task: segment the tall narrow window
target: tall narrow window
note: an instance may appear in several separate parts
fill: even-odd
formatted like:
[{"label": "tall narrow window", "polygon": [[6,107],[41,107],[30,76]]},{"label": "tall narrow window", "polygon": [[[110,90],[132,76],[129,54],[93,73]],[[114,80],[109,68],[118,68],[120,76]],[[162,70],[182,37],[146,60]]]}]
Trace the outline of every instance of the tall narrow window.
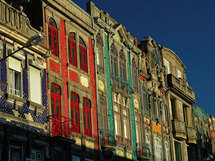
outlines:
[{"label": "tall narrow window", "polygon": [[88,61],[87,56],[87,52],[86,45],[82,38],[80,36],[79,38],[79,48],[80,62],[80,69],[86,72],[88,72],[88,64],[87,59]]},{"label": "tall narrow window", "polygon": [[58,33],[57,26],[54,20],[55,19],[50,18],[49,21],[48,29],[49,43],[49,49],[53,50],[52,51],[52,54],[58,57],[59,57],[59,53],[58,38]]},{"label": "tall narrow window", "polygon": [[156,114],[154,113],[156,113],[155,109],[156,109],[155,105],[156,107],[155,100],[154,96],[151,97],[152,113],[152,118],[155,119]]},{"label": "tall narrow window", "polygon": [[158,161],[162,161],[163,159],[162,146],[161,139],[160,139],[156,137],[154,137],[154,142],[155,156],[155,160]]},{"label": "tall narrow window", "polygon": [[9,58],[9,93],[17,96],[21,96],[21,62],[18,60],[14,58],[10,57]]},{"label": "tall narrow window", "polygon": [[92,134],[92,130],[91,119],[91,104],[89,99],[85,98],[83,98],[83,113],[84,129],[84,135],[90,136],[91,138]]},{"label": "tall narrow window", "polygon": [[165,142],[165,149],[166,157],[166,161],[170,161],[171,159],[170,154],[169,143],[167,142]]},{"label": "tall narrow window", "polygon": [[111,55],[111,72],[112,76],[117,77],[118,75],[117,64],[118,66],[117,59],[117,52],[115,47],[112,43],[111,48],[111,53],[110,51]]},{"label": "tall narrow window", "polygon": [[72,33],[69,33],[68,40],[68,45],[69,59],[69,63],[75,66],[76,68],[77,66],[77,58],[76,43],[76,36],[74,32],[70,32]]},{"label": "tall narrow window", "polygon": [[[151,136],[147,133],[145,133],[145,137],[146,143],[148,146],[151,154],[152,154],[152,147]],[[150,155],[150,161],[152,161],[152,157],[153,155]]]},{"label": "tall narrow window", "polygon": [[54,116],[61,115],[61,104],[60,106],[61,100],[60,98],[61,94],[59,85],[57,85],[53,83],[51,83],[51,105],[52,115]]},{"label": "tall narrow window", "polygon": [[71,117],[73,124],[73,129],[74,131],[79,133],[80,131],[80,123],[79,108],[79,99],[78,94],[71,92],[71,98],[70,102],[71,110]]},{"label": "tall narrow window", "polygon": [[41,77],[40,73],[41,71],[34,67],[30,66],[29,68],[30,74],[30,95],[31,101],[35,102],[39,104],[43,103],[42,102],[42,98],[41,83]]},{"label": "tall narrow window", "polygon": [[131,134],[130,129],[130,117],[129,110],[127,108],[123,108],[122,111],[122,115],[123,113],[122,118],[123,128],[124,136],[126,144],[130,145],[132,144],[131,140],[131,136],[130,132]]},{"label": "tall narrow window", "polygon": [[122,50],[119,52],[119,56],[120,60],[119,58],[120,68],[120,77],[122,82],[126,82],[127,78],[126,80],[126,63],[125,56]]},{"label": "tall narrow window", "polygon": [[121,123],[120,106],[119,108],[119,106],[115,104],[113,107],[114,113],[114,122],[115,130],[116,140],[120,142],[123,142],[122,136]]},{"label": "tall narrow window", "polygon": [[97,54],[97,63],[101,69],[102,67],[103,69],[104,64],[103,61],[104,63],[103,52],[103,42],[101,37],[99,33],[96,37],[96,41],[97,51],[98,49]]},{"label": "tall narrow window", "polygon": [[99,111],[100,109],[99,113],[100,111],[100,129],[106,130],[107,128],[108,130],[108,126],[107,111],[106,101],[105,97],[100,96],[99,99],[100,106]]},{"label": "tall narrow window", "polygon": [[182,161],[181,147],[181,144],[179,142],[175,142],[175,149],[176,161]]},{"label": "tall narrow window", "polygon": [[133,57],[132,62],[132,80],[133,88],[136,92],[138,88],[138,81],[137,70],[136,63]]},{"label": "tall narrow window", "polygon": [[143,88],[142,95],[143,95],[142,99],[143,103],[144,113],[147,115],[149,115],[149,110],[148,97],[145,86],[143,84],[142,86],[142,90]]},{"label": "tall narrow window", "polygon": [[136,139],[137,143],[143,142],[142,141],[142,132],[141,129],[142,131],[141,126],[141,122],[140,117],[141,119],[140,114],[136,113],[135,116],[135,123],[136,135]]}]

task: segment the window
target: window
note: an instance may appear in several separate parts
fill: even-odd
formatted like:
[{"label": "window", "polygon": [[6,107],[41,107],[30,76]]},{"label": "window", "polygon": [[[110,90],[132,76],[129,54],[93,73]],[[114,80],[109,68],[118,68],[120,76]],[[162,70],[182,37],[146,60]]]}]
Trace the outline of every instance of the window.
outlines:
[{"label": "window", "polygon": [[136,135],[136,139],[137,143],[140,143],[142,140],[142,135],[141,137],[142,132],[141,129],[142,131],[141,126],[141,122],[140,117],[141,119],[140,114],[137,114],[136,112],[135,117],[135,123]]},{"label": "window", "polygon": [[84,129],[84,135],[90,136],[90,137],[92,136],[92,132],[91,119],[91,104],[89,99],[85,98],[83,98],[83,113]]},{"label": "window", "polygon": [[116,77],[118,76],[117,63],[117,52],[115,47],[112,43],[111,48],[111,53],[110,51],[111,55],[111,74]]},{"label": "window", "polygon": [[10,149],[9,153],[10,151],[10,156],[9,160],[12,161],[20,161],[22,157],[22,150],[21,146],[17,146],[13,145],[11,147],[10,145]]},{"label": "window", "polygon": [[152,151],[151,140],[151,136],[147,133],[145,133],[145,137],[146,143],[148,146],[150,150],[151,155],[150,156],[150,161],[152,161]]},{"label": "window", "polygon": [[162,149],[162,144],[160,139],[156,137],[154,137],[154,141],[155,155],[155,160],[158,161],[162,161],[163,160]]},{"label": "window", "polygon": [[107,111],[106,98],[101,96],[99,96],[99,101],[100,107],[99,111],[100,109],[99,113],[100,111],[100,129],[104,129],[104,130],[108,129],[108,124]]},{"label": "window", "polygon": [[120,66],[120,77],[122,82],[126,82],[127,78],[126,80],[126,63],[125,56],[122,50],[119,52],[119,54],[120,62],[119,60]]},{"label": "window", "polygon": [[182,161],[181,147],[181,144],[179,142],[175,142],[175,149],[176,161]]},{"label": "window", "polygon": [[126,139],[130,139],[131,138],[130,131],[130,119],[129,110],[125,108],[123,108],[122,111],[123,117],[122,118],[123,122],[122,120],[123,124],[124,138]]},{"label": "window", "polygon": [[9,93],[17,96],[21,96],[21,62],[14,58],[10,57],[9,58]]},{"label": "window", "polygon": [[171,160],[170,155],[169,143],[167,142],[165,142],[165,149],[166,157],[166,161],[170,161]]},{"label": "window", "polygon": [[26,158],[26,161],[43,161],[44,159],[43,158],[43,154],[41,150],[38,150],[34,149],[31,151],[31,155],[30,158]]},{"label": "window", "polygon": [[154,96],[151,96],[151,100],[152,110],[152,117],[154,120],[156,115],[155,114],[156,110],[155,112],[156,107],[154,106],[156,106]]},{"label": "window", "polygon": [[156,100],[158,101],[155,101],[155,105],[156,113],[156,118],[159,118],[160,116],[160,101]]},{"label": "window", "polygon": [[120,107],[119,106],[115,104],[113,108],[114,112],[114,119],[115,131],[115,135],[118,136],[122,136],[121,129],[121,122]]},{"label": "window", "polygon": [[76,36],[74,32],[70,32],[72,33],[69,33],[68,40],[68,45],[69,59],[69,63],[75,66],[76,68],[77,66],[77,58],[76,43]]},{"label": "window", "polygon": [[54,160],[52,161],[64,161],[64,156],[63,151],[55,150],[53,152],[53,156]]},{"label": "window", "polygon": [[72,157],[72,161],[80,161],[80,157],[76,156],[73,155]]},{"label": "window", "polygon": [[125,138],[125,143],[130,145],[132,144],[131,140],[130,123],[130,118],[129,109],[125,108],[127,107],[122,107],[117,103],[115,103],[113,107],[114,113],[114,122],[115,130],[116,140],[119,142],[123,142],[123,138]]},{"label": "window", "polygon": [[40,70],[37,69],[31,66],[29,67],[30,73],[30,95],[31,101],[35,102],[39,104],[41,104],[42,99],[41,92],[42,94],[41,87],[41,81]]},{"label": "window", "polygon": [[138,87],[138,82],[137,69],[136,64],[134,58],[132,60],[132,77],[133,89],[137,91]]},{"label": "window", "polygon": [[177,78],[182,78],[182,74],[180,70],[177,69]]},{"label": "window", "polygon": [[52,51],[52,54],[58,57],[59,57],[59,53],[58,38],[58,33],[57,26],[54,20],[55,19],[50,18],[49,21],[48,29],[49,43],[49,49],[53,50]]},{"label": "window", "polygon": [[71,98],[70,102],[71,110],[71,117],[73,124],[73,129],[74,131],[79,133],[80,131],[80,122],[79,107],[79,99],[78,94],[71,92]]},{"label": "window", "polygon": [[99,33],[96,37],[96,41],[97,51],[98,49],[97,54],[97,64],[102,67],[104,66],[103,63],[104,59],[103,58],[103,42],[101,37]]},{"label": "window", "polygon": [[170,74],[171,73],[170,69],[170,65],[169,61],[164,58],[164,65],[166,66],[167,70],[167,74]]},{"label": "window", "polygon": [[148,102],[148,98],[144,84],[142,87],[143,91],[143,93],[142,91],[143,97],[142,96],[143,103],[144,113],[147,115],[149,115],[149,109]]},{"label": "window", "polygon": [[87,55],[87,51],[85,43],[81,37],[79,37],[79,47],[80,61],[80,69],[86,72],[88,72],[88,68]]},{"label": "window", "polygon": [[60,87],[57,85],[53,83],[51,83],[51,105],[52,115],[56,116],[57,115],[61,115],[61,104],[60,106],[61,100],[60,98],[61,94]]}]

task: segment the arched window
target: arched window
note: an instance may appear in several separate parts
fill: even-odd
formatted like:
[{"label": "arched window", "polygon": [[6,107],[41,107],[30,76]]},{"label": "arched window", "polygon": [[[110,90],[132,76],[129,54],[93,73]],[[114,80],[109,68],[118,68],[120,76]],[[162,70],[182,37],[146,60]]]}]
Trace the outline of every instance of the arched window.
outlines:
[{"label": "arched window", "polygon": [[138,87],[138,83],[137,70],[136,63],[133,57],[132,62],[132,80],[133,88],[136,92],[138,88],[136,87]]},{"label": "arched window", "polygon": [[80,61],[80,69],[86,72],[88,72],[88,68],[87,57],[87,52],[86,45],[82,38],[80,36],[79,38],[79,47]]},{"label": "arched window", "polygon": [[92,132],[91,117],[91,103],[89,99],[85,98],[83,98],[83,114],[84,130],[84,135],[91,136],[92,136]]},{"label": "arched window", "polygon": [[113,43],[111,46],[111,53],[110,51],[111,57],[111,72],[112,76],[118,77],[116,76],[118,76],[117,63],[118,65],[117,60],[117,51]]},{"label": "arched window", "polygon": [[71,105],[71,117],[73,124],[73,129],[74,131],[79,133],[80,131],[80,121],[79,106],[79,98],[78,94],[77,94],[73,92],[71,92],[70,107]]},{"label": "arched window", "polygon": [[99,33],[96,37],[96,41],[97,51],[98,49],[97,54],[97,63],[102,69],[104,65],[103,52],[103,42],[101,37]]},{"label": "arched window", "polygon": [[59,57],[59,53],[58,38],[58,33],[57,26],[53,18],[50,18],[49,21],[48,28],[49,44],[49,49],[53,50],[52,51],[52,54],[58,57]]},{"label": "arched window", "polygon": [[61,115],[61,104],[60,106],[61,102],[61,98],[60,100],[61,95],[60,86],[56,84],[52,83],[51,84],[51,106],[52,114],[53,116],[60,115]]},{"label": "arched window", "polygon": [[69,63],[75,66],[76,68],[77,66],[77,58],[76,43],[76,36],[74,32],[70,32],[72,33],[69,33],[68,40],[68,45],[69,59]]},{"label": "arched window", "polygon": [[127,78],[126,80],[126,63],[125,56],[122,50],[119,52],[119,56],[120,60],[119,58],[120,68],[120,77],[122,82],[126,82]]}]

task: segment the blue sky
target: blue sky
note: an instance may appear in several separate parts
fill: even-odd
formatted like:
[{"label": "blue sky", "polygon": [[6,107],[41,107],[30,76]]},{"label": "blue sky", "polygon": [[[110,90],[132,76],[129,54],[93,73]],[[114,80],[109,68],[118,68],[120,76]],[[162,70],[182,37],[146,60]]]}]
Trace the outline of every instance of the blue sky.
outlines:
[{"label": "blue sky", "polygon": [[[215,67],[214,69],[215,61],[215,7],[215,0],[94,0],[95,5],[106,12],[118,22],[123,24],[132,35],[137,37],[139,42],[144,36],[150,36],[158,43],[174,51],[181,59],[187,68],[186,71],[189,84],[195,91],[196,97],[196,104],[205,110],[206,112],[215,116],[215,92]],[[82,8],[85,9],[86,0],[72,0]]]}]

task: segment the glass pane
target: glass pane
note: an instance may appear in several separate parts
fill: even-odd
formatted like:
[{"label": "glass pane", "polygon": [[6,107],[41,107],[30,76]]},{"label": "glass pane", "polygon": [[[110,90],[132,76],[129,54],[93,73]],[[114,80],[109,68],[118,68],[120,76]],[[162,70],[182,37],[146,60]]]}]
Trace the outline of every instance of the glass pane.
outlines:
[{"label": "glass pane", "polygon": [[79,124],[78,117],[78,112],[75,112],[75,124],[78,125]]},{"label": "glass pane", "polygon": [[48,36],[49,36],[49,47],[53,46],[52,45],[52,41],[51,30],[49,28],[50,32]]}]

